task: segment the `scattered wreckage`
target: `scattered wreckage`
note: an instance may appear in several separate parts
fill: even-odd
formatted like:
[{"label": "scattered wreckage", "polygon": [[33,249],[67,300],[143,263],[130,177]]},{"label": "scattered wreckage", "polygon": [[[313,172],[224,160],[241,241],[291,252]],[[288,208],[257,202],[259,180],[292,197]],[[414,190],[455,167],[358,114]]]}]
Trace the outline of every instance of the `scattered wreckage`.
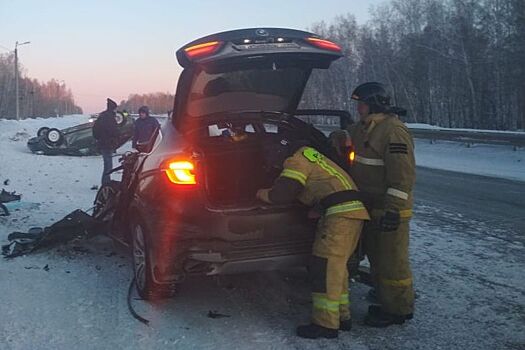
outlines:
[{"label": "scattered wreckage", "polygon": [[20,194],[16,194],[16,192],[8,192],[3,189],[0,193],[0,216],[9,216],[10,214],[8,207],[3,203],[8,203],[16,201],[18,201],[22,198]]}]

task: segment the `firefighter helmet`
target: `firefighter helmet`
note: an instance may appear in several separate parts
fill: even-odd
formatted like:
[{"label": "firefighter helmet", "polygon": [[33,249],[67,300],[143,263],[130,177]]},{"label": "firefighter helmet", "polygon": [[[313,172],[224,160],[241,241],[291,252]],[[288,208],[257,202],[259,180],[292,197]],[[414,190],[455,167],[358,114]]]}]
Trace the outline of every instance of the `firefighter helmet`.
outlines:
[{"label": "firefighter helmet", "polygon": [[374,106],[385,109],[391,106],[390,97],[385,88],[383,84],[376,82],[368,82],[358,86],[353,92],[351,98],[354,100],[366,103],[370,106]]}]

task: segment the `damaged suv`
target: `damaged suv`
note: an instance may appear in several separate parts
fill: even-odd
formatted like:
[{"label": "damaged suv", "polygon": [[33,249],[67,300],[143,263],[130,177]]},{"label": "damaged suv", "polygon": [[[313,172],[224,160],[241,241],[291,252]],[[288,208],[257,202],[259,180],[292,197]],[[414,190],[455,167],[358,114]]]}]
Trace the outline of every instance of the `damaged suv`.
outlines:
[{"label": "damaged suv", "polygon": [[184,69],[179,79],[172,115],[148,143],[139,145],[141,152],[125,155],[123,181],[100,189],[96,202],[95,215],[103,216],[108,206],[115,208],[111,216],[111,237],[131,247],[138,292],[144,298],[169,292],[189,274],[212,275],[276,269],[304,264],[311,251],[316,222],[307,219],[306,208],[297,203],[292,205],[269,205],[256,201],[257,189],[269,187],[280,174],[282,165],[274,161],[284,134],[308,140],[323,153],[330,153],[326,136],[304,120],[304,115],[334,115],[340,128],[350,121],[348,112],[320,110],[296,110],[313,69],[328,69],[332,62],[342,56],[340,46],[311,33],[294,30],[273,28],[236,30],[208,36],[190,43],[177,51],[177,60]]}]

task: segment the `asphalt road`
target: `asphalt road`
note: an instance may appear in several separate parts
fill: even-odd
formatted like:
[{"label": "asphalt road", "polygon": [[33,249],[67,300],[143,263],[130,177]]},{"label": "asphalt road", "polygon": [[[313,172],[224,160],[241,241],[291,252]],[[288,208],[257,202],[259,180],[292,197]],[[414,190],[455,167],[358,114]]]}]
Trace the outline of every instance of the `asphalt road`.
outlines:
[{"label": "asphalt road", "polygon": [[[415,193],[416,204],[437,206],[447,210],[456,211],[473,219],[477,219],[488,224],[492,224],[498,227],[506,227],[510,230],[505,233],[517,233],[516,239],[525,242],[525,183],[523,182],[494,178],[419,167],[417,171],[417,177]],[[503,234],[500,238],[509,239]]]},{"label": "asphalt road", "polygon": [[[111,242],[104,238],[82,243],[83,250],[74,249],[70,246],[0,263],[0,315],[0,338],[4,349],[246,349],[525,349],[525,259],[524,248],[525,226],[525,183],[419,168],[416,189],[415,217],[412,222],[411,257],[417,294],[415,318],[404,325],[380,329],[367,328],[362,323],[368,303],[364,300],[368,287],[358,284],[352,285],[352,307],[354,327],[350,333],[341,333],[339,339],[312,341],[297,338],[294,334],[295,325],[307,322],[310,306],[307,277],[303,270],[266,273],[256,273],[216,278],[192,278],[185,282],[175,299],[154,303],[133,300],[137,311],[152,322],[149,328],[132,319],[127,310],[125,299],[131,273],[131,265],[126,255],[113,249]],[[215,311],[224,317],[210,318],[209,311]]]}]

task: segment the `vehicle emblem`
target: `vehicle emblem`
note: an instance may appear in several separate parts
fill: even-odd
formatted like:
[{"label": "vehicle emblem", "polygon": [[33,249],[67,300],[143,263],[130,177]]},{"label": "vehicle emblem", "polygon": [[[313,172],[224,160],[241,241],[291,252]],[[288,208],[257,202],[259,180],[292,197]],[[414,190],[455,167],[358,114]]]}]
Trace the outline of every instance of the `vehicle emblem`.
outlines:
[{"label": "vehicle emblem", "polygon": [[264,29],[257,29],[256,31],[256,35],[261,36],[267,36],[270,34]]}]

